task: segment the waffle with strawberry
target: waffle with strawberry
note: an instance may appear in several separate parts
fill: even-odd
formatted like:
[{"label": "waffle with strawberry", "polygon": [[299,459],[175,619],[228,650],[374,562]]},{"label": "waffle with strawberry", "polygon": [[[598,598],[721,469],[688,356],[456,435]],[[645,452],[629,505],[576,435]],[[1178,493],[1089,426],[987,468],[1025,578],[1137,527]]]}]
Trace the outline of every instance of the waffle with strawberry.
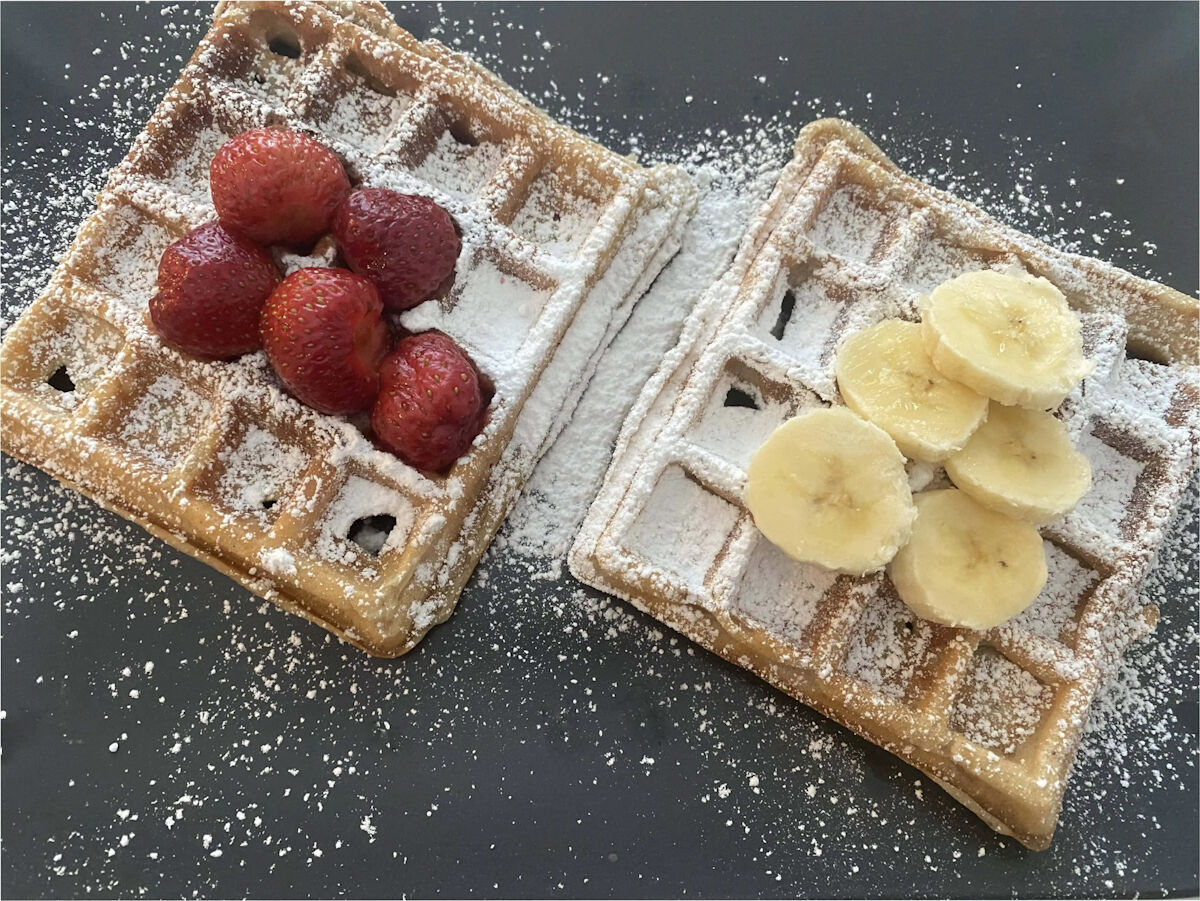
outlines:
[{"label": "waffle with strawberry", "polygon": [[677,248],[693,186],[677,168],[642,168],[553,121],[476,64],[400,31],[381,4],[247,2],[220,4],[210,30],[106,187],[43,293],[5,335],[1,375],[2,449],[48,472],[263,595],[376,655],[401,655],[451,612],[464,583],[632,305]]}]

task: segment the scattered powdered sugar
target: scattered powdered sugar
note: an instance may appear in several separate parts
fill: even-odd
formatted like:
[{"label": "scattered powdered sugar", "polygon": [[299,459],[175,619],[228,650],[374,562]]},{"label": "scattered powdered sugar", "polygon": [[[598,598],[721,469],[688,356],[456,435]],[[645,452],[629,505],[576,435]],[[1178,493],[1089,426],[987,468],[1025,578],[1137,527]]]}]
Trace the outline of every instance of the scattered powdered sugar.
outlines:
[{"label": "scattered powdered sugar", "polygon": [[740,514],[737,509],[699,485],[677,466],[666,470],[646,500],[644,511],[635,522],[628,536],[628,545],[632,551],[643,554],[646,560],[670,559],[678,574],[689,587],[699,591],[703,590],[705,578]]},{"label": "scattered powdered sugar", "polygon": [[1050,640],[1059,640],[1068,624],[1073,621],[1079,601],[1098,579],[1098,574],[1052,542],[1045,542],[1048,575],[1045,587],[1033,605],[1011,620],[1011,627],[1025,630]]},{"label": "scattered powdered sugar", "polygon": [[761,144],[752,140],[730,146],[720,163],[684,160],[701,187],[697,209],[687,226],[679,252],[636,305],[628,321],[610,345],[571,420],[539,463],[497,540],[525,557],[550,565],[547,573],[555,577],[605,473],[620,426],[639,391],[678,337],[682,323],[700,297],[732,259],[748,219],[766,199],[788,148],[772,142]]},{"label": "scattered powdered sugar", "polygon": [[1033,676],[989,647],[985,646],[978,649],[951,711],[951,726],[975,742],[1004,754],[1012,754],[1025,738],[1033,734],[1052,695],[1050,687],[1041,683]]},{"label": "scattered powdered sugar", "polygon": [[853,262],[865,263],[869,260],[885,231],[887,221],[876,208],[867,204],[861,189],[853,185],[847,185],[837,188],[819,214],[809,234],[810,238],[816,246]]},{"label": "scattered powdered sugar", "polygon": [[750,556],[733,601],[733,612],[756,622],[773,634],[798,646],[820,599],[836,581],[837,574],[825,568],[792,560],[768,540],[760,538]]},{"label": "scattered powdered sugar", "polygon": [[[414,523],[415,511],[411,503],[403,495],[357,476],[351,475],[330,504],[319,526],[320,532],[317,542],[316,552],[327,559],[351,563],[358,559],[361,549],[376,555],[386,548],[391,549],[404,544]],[[352,529],[358,521],[381,517],[392,516],[395,521],[387,533],[366,521],[362,532],[355,533],[356,541],[347,541]]]},{"label": "scattered powdered sugar", "polygon": [[306,462],[305,454],[300,448],[283,444],[271,433],[252,425],[237,446],[218,455],[218,459],[225,467],[218,485],[221,497],[239,511],[264,518],[264,505],[270,505],[279,500],[282,493],[300,473]]},{"label": "scattered powdered sugar", "polygon": [[280,575],[295,575],[297,571],[296,563],[293,555],[284,548],[270,548],[263,551],[260,557],[261,564],[268,572]]},{"label": "scattered powdered sugar", "polygon": [[1104,538],[1115,538],[1121,536],[1121,524],[1130,508],[1135,488],[1144,468],[1143,463],[1119,451],[1101,439],[1092,430],[1088,430],[1079,439],[1077,447],[1088,459],[1092,468],[1092,486],[1076,506],[1064,519],[1069,523],[1093,523],[1103,530]]},{"label": "scattered powdered sugar", "polygon": [[892,594],[879,594],[870,599],[854,631],[842,667],[847,674],[857,677],[877,691],[898,698],[902,696],[909,681],[915,673],[915,667],[928,640],[928,632],[918,626],[915,616]]},{"label": "scattered powdered sugar", "polygon": [[[797,373],[806,383],[812,385],[829,400],[837,395],[830,373],[838,324],[844,305],[830,297],[823,282],[811,277],[796,288],[780,285],[776,302],[767,305],[759,319],[756,334],[765,341],[771,338],[795,365]],[[790,305],[790,316],[784,313]]]},{"label": "scattered powdered sugar", "polygon": [[381,93],[373,88],[366,79],[353,73],[344,73],[348,87],[335,101],[324,123],[325,129],[345,136],[346,141],[357,146],[370,153],[378,151],[387,141],[413,102],[412,97],[402,93],[391,95]]},{"label": "scattered powdered sugar", "polygon": [[197,393],[174,376],[160,375],[148,384],[137,402],[123,419],[118,434],[123,441],[161,467],[168,468],[174,465],[194,439],[210,409],[209,403]]},{"label": "scattered powdered sugar", "polygon": [[[589,198],[573,193],[553,168],[546,168],[531,183],[524,203],[512,221],[512,227],[515,232],[540,245],[555,256],[570,257],[586,239],[599,218],[601,206]],[[562,199],[565,195],[569,200],[564,203]]]},{"label": "scattered powdered sugar", "polygon": [[454,290],[447,302],[448,310],[437,302],[421,304],[403,314],[401,320],[404,326],[413,331],[440,329],[454,336],[486,370],[497,374],[510,369],[521,345],[529,335],[550,294],[548,290],[539,290],[523,279],[501,270],[490,259],[484,258],[467,265],[466,270],[458,273]]},{"label": "scattered powdered sugar", "polygon": [[[490,816],[530,839],[546,836],[543,812],[599,795],[628,798],[629,819],[605,824],[618,867],[641,866],[649,893],[662,889],[653,862],[634,865],[639,822],[685,846],[727,856],[756,891],[769,881],[793,895],[893,885],[896,874],[923,865],[931,892],[963,894],[975,859],[999,860],[1009,878],[1050,894],[1094,893],[1160,878],[1152,853],[1178,853],[1160,837],[1176,825],[1146,816],[1195,784],[1195,724],[1197,496],[1195,486],[1142,594],[1165,614],[1157,636],[1133,648],[1092,711],[1052,858],[1031,856],[976,823],[924,778],[734,667],[724,665],[625,605],[582,589],[561,571],[561,560],[599,483],[624,414],[698,296],[729,259],[747,215],[761,203],[801,121],[846,106],[797,96],[795,115],[665,147],[589,107],[602,88],[580,86],[578,99],[557,91],[538,100],[607,144],[703,170],[719,157],[735,160],[705,196],[678,257],[636,309],[479,570],[453,622],[400,662],[373,661],[263,603],[255,613],[244,591],[29,468],[6,460],[3,498],[6,763],[13,779],[69,776],[48,787],[62,802],[28,829],[11,827],[6,875],[30,894],[205,896],[297,891],[286,867],[303,867],[316,893],[342,892],[376,878],[380,893],[397,892],[392,875],[418,872],[418,854],[442,861],[450,842]],[[6,234],[1,329],[32,299],[90,206],[104,173],[123,153],[205,26],[207,7],[161,7],[114,53],[143,61],[132,75],[111,76],[33,130],[85,134],[86,146],[64,164],[35,139],[24,177],[6,163],[4,215],[23,241]],[[940,140],[934,127],[927,139],[876,135],[898,163],[1066,247],[1102,234],[1109,249],[1136,246],[1120,219],[1076,209],[1078,191],[1036,181],[1045,153],[1014,143],[1014,173],[1001,173],[1003,190],[977,171],[968,140]],[[499,69],[518,85],[545,66],[554,38],[512,27],[502,8],[448,7],[434,31],[489,60],[504,42],[527,42],[526,63]],[[800,598],[814,592],[810,578],[761,542],[738,599],[748,617],[770,616],[780,634],[798,634],[810,612],[803,604],[771,605],[772,572]],[[570,835],[594,817],[586,807],[554,818],[545,869],[491,891],[538,894],[596,890],[605,883],[554,885],[563,860],[597,856]],[[912,636],[900,606],[871,611],[852,664],[864,679],[882,665],[903,673]],[[1052,551],[1046,603],[1025,625],[1047,635],[1065,614],[1054,599],[1072,595],[1090,576]],[[568,256],[591,228],[591,212],[583,203],[559,219],[538,215],[528,227],[552,254]],[[30,771],[21,743],[38,724],[54,721],[71,732],[57,759]],[[383,511],[348,495],[326,537]],[[230,490],[248,504],[269,493],[251,470],[248,453]],[[502,843],[471,851],[480,872],[503,871],[515,849]],[[272,60],[261,90],[280,97],[290,91],[289,61]],[[442,173],[462,193],[473,193],[488,167],[464,160],[469,175]],[[941,270],[937,261],[908,275],[914,290]],[[287,571],[290,554],[268,549],[262,565]],[[173,462],[172,449],[141,433],[159,462]],[[757,185],[730,172],[755,173],[755,156],[769,169]],[[204,409],[185,396],[182,420],[195,421]],[[142,233],[147,261],[166,236]],[[1000,741],[1026,725],[988,724]],[[1039,703],[1035,687],[1017,685],[1027,709]],[[132,278],[148,298],[146,268],[114,278]],[[363,142],[384,139],[383,124],[364,128]],[[580,779],[560,790],[564,759]],[[680,768],[693,797],[676,795]],[[134,422],[174,413],[142,410]]]},{"label": "scattered powdered sugar", "polygon": [[[103,243],[99,251],[99,285],[112,296],[138,313],[145,310],[157,284],[158,264],[163,252],[175,237],[160,225],[150,220],[130,206],[118,209],[106,222],[106,235],[110,241],[107,247]],[[117,244],[131,248],[120,253],[113,252]]]},{"label": "scattered powdered sugar", "polygon": [[413,171],[416,176],[464,202],[469,202],[499,167],[504,151],[502,145],[491,142],[481,142],[475,145],[460,140],[448,129],[441,134],[426,157]]}]

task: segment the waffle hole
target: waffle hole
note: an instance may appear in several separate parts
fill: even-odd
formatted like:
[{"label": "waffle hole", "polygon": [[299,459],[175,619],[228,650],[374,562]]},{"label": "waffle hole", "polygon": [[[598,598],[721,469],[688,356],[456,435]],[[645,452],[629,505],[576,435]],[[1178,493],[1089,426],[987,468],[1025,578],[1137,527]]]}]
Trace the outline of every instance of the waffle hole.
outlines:
[{"label": "waffle hole", "polygon": [[448,130],[450,135],[457,144],[467,147],[475,147],[479,146],[480,142],[477,138],[473,136],[463,123],[457,122],[450,126]]},{"label": "waffle hole", "polygon": [[371,516],[359,518],[352,523],[347,535],[348,540],[374,556],[378,556],[382,550],[397,522],[396,517],[390,514],[379,514]]},{"label": "waffle hole", "polygon": [[782,341],[795,309],[795,294],[789,289],[784,295],[782,299],[779,312],[774,325],[770,328],[769,333],[776,341]]},{"label": "waffle hole", "polygon": [[299,59],[302,53],[301,45],[295,35],[289,35],[279,34],[269,39],[267,45],[270,52],[279,56],[291,59]]},{"label": "waffle hole", "polygon": [[267,511],[271,510],[276,505],[277,501],[275,498],[264,498],[260,504],[262,510]]},{"label": "waffle hole", "polygon": [[722,405],[725,407],[745,408],[757,411],[761,409],[759,403],[751,393],[736,386],[730,385]]},{"label": "waffle hole", "polygon": [[76,386],[65,365],[59,367],[47,378],[46,383],[55,390],[62,393],[69,393],[74,391]]}]

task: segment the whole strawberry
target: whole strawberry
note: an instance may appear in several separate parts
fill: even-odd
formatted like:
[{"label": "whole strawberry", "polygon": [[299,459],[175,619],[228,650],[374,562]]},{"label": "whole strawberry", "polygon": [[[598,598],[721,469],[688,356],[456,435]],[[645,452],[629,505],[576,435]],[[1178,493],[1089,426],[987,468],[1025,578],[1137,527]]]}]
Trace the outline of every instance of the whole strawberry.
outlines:
[{"label": "whole strawberry", "polygon": [[462,244],[451,216],[428,197],[403,194],[383,188],[361,188],[350,193],[336,210],[331,228],[340,245],[344,259],[351,269],[369,278],[375,283],[386,307],[399,310],[408,309],[429,298],[453,271]]},{"label": "whole strawberry", "polygon": [[166,344],[178,350],[200,357],[219,359],[232,358],[260,347],[259,321],[263,304],[279,281],[279,273],[270,255],[263,249],[249,240],[229,233],[218,222],[200,226],[167,247],[160,260],[158,274],[158,291],[149,302],[150,317],[154,328]]},{"label": "whole strawberry", "polygon": [[342,269],[308,268],[296,270],[281,282],[263,306],[261,322],[262,344],[277,375],[297,398],[322,413],[351,414],[369,407],[378,391],[380,362],[389,348],[390,333],[382,317],[382,305],[374,286],[366,279]]},{"label": "whole strawberry", "polygon": [[371,423],[377,439],[388,449],[405,462],[420,469],[437,472],[445,469],[469,449],[473,440],[483,427],[491,392],[482,385],[473,363],[451,338],[441,332],[426,332],[403,338],[383,362],[380,372],[380,390],[371,413]]},{"label": "whole strawberry", "polygon": [[350,191],[350,184],[342,164],[332,152],[311,137],[282,129],[258,128],[243,133],[229,140],[216,153],[210,167],[210,188],[218,217],[226,228],[263,244],[305,248],[327,231],[333,211]]}]

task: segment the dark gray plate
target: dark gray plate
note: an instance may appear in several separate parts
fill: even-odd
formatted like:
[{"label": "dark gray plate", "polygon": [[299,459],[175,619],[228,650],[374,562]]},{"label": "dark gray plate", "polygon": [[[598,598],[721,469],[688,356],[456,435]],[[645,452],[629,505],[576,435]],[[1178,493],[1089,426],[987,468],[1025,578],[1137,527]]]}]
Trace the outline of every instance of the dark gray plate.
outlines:
[{"label": "dark gray plate", "polygon": [[[372,661],[258,601],[231,583],[29,469],[6,462],[3,669],[3,893],[7,896],[431,896],[1114,895],[1197,893],[1196,677],[1194,492],[1188,530],[1180,522],[1156,594],[1169,600],[1157,638],[1134,654],[1144,688],[1084,750],[1052,850],[1037,855],[995,835],[916,772],[733,667],[657,629],[656,623],[563,578],[544,581],[508,551],[493,551],[464,594],[456,616],[401,662]],[[1076,236],[1102,235],[1095,252],[1194,292],[1197,272],[1197,8],[1193,5],[888,6],[624,4],[447,8],[466,47],[497,52],[499,72],[538,96],[554,84],[600,139],[641,131],[648,151],[692,145],[706,128],[743,130],[745,115],[768,118],[789,109],[795,96],[850,103],[855,120],[914,171],[955,169],[968,189],[1002,185],[994,207],[1013,209],[1014,155],[1028,163],[1027,194],[1074,206],[1035,218]],[[203,31],[198,11],[126,6],[10,4],[3,7],[4,172],[29,199],[4,213],[6,307],[29,298],[13,285],[51,264],[34,237],[53,219],[79,217],[82,206],[59,197],[54,172],[101,171],[118,160]],[[426,37],[439,13],[426,6],[395,9],[402,26]],[[89,97],[81,88],[137,71],[146,84]],[[113,138],[113,102],[133,111]],[[813,114],[803,101],[790,114],[796,127]]]}]

